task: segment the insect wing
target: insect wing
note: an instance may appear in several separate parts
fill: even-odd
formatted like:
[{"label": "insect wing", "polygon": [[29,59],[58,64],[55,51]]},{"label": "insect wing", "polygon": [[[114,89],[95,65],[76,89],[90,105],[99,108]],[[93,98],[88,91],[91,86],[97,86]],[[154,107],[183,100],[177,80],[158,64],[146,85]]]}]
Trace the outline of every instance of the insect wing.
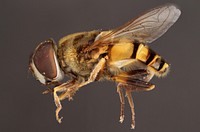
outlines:
[{"label": "insect wing", "polygon": [[89,50],[96,48],[101,45],[105,45],[114,44],[112,43],[114,40],[118,40],[121,38],[125,38],[132,41],[136,40],[143,43],[150,43],[152,42],[161,36],[176,22],[179,17],[181,13],[181,12],[175,5],[171,4],[165,4],[167,5],[160,6],[149,11],[148,11],[142,15],[122,26],[114,30],[108,34],[95,41],[88,49]]}]

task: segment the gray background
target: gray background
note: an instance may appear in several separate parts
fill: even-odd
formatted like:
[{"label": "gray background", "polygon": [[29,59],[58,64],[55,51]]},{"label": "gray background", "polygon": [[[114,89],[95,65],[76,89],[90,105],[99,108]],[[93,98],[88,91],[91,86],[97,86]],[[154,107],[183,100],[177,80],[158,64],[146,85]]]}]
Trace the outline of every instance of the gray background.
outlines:
[{"label": "gray background", "polygon": [[[101,0],[97,1],[93,0],[7,0],[1,0],[0,3],[0,57],[1,63],[0,90],[0,131],[14,132],[38,132],[42,131],[49,132],[110,132],[132,131],[139,132],[194,132],[200,130],[200,106],[199,101],[200,87],[199,70],[200,64],[199,57],[200,39],[199,35],[200,25],[200,1],[198,0]],[[62,124],[58,124],[55,119],[55,106],[53,100],[52,95],[42,95],[41,93],[45,88],[29,74],[28,78],[28,64],[29,56],[35,48],[40,42],[49,38],[53,38],[57,41],[62,37],[68,34],[83,31],[88,31],[96,29],[111,29],[121,25],[145,11],[156,6],[169,2],[177,4],[181,8],[182,12],[181,18],[178,21],[165,35],[149,46],[164,57],[172,65],[170,73],[167,77],[161,79],[155,78],[151,81],[157,85],[155,90],[147,92],[133,93],[136,113],[136,130],[130,130],[131,116],[130,108],[126,100],[125,120],[123,124],[118,123],[119,118],[120,104],[115,84],[111,82],[97,82],[86,86],[77,93],[73,101],[69,102],[66,100],[62,102],[63,106],[61,113],[64,118]]]}]

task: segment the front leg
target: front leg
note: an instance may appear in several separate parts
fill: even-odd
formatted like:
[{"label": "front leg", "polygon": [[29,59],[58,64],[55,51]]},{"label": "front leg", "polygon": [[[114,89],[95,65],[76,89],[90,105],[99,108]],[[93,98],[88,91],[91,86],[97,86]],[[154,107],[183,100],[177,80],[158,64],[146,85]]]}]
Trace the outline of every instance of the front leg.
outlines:
[{"label": "front leg", "polygon": [[60,124],[61,122],[61,120],[63,117],[60,118],[59,115],[59,113],[62,108],[62,106],[60,102],[59,95],[58,97],[57,92],[63,92],[67,90],[68,89],[69,89],[74,86],[74,82],[76,81],[72,80],[70,81],[69,81],[58,86],[53,89],[53,91],[54,101],[57,108],[56,111],[56,119]]},{"label": "front leg", "polygon": [[[66,99],[64,98],[69,98],[69,100],[73,98],[72,97],[78,89],[85,85],[86,85],[94,81],[95,81],[96,78],[101,69],[103,69],[106,62],[106,58],[102,58],[95,67],[91,73],[90,76],[87,81],[77,82],[79,81],[71,81],[68,83],[64,83],[61,85],[54,88],[54,99],[56,107],[57,107],[56,112],[56,118],[59,123],[61,123],[61,119],[63,119],[59,117],[59,113],[62,108],[62,106],[60,102],[60,101]],[[57,94],[57,92],[63,92],[59,97]]]}]

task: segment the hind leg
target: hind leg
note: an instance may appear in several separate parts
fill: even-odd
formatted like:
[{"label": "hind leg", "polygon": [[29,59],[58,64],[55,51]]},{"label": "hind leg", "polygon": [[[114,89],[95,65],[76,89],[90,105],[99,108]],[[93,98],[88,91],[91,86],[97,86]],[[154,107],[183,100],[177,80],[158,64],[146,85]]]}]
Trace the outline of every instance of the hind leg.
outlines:
[{"label": "hind leg", "polygon": [[132,85],[134,84],[130,85],[126,84],[121,84],[121,87],[125,88],[126,92],[126,96],[128,100],[130,108],[131,108],[132,120],[131,125],[131,129],[134,129],[135,127],[135,113],[133,99],[131,93],[135,91],[148,91],[153,89],[154,87],[154,85],[149,86],[148,84],[146,87],[143,87],[144,84],[143,83],[141,87],[140,88],[136,82],[137,86]]},{"label": "hind leg", "polygon": [[130,90],[126,90],[126,95],[128,99],[129,104],[131,109],[132,117],[131,129],[134,129],[135,127],[135,113],[133,99],[131,93],[131,91]]},{"label": "hind leg", "polygon": [[119,83],[117,87],[117,88],[119,95],[121,104],[120,121],[121,122],[123,121],[124,117],[124,96],[122,92],[122,88],[124,88],[126,91],[126,96],[128,100],[131,110],[132,115],[132,119],[131,128],[134,129],[135,127],[135,113],[133,99],[131,93],[131,92],[140,91],[147,91],[151,90],[156,86],[148,82],[147,78],[153,74],[149,74],[146,70],[136,70],[134,71],[133,71],[121,74],[116,75],[112,77],[113,80]]},{"label": "hind leg", "polygon": [[124,108],[125,104],[124,97],[123,90],[120,83],[117,85],[117,91],[119,95],[120,101],[120,118],[119,122],[123,123],[122,122],[124,121],[124,116],[125,118],[124,113]]}]

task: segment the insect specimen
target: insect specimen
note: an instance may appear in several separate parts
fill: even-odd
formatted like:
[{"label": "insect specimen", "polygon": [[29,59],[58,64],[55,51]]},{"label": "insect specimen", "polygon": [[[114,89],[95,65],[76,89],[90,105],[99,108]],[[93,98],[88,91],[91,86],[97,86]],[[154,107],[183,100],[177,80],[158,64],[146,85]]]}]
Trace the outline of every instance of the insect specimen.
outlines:
[{"label": "insect specimen", "polygon": [[[169,64],[159,55],[147,46],[149,44],[161,36],[176,22],[182,12],[173,4],[166,4],[150,10],[120,27],[112,30],[105,31],[97,30],[72,34],[60,39],[58,45],[51,39],[50,39],[39,44],[30,58],[29,67],[33,74],[42,84],[54,87],[47,89],[44,93],[52,92],[53,94],[56,107],[56,118],[59,123],[61,123],[61,118],[59,117],[59,113],[62,108],[61,101],[67,98],[67,99],[71,100],[75,93],[83,86],[95,81],[104,80],[110,80],[117,83],[117,91],[119,95],[121,105],[120,122],[123,122],[124,118],[124,91],[128,99],[132,114],[132,119],[131,128],[135,128],[135,117],[134,106],[131,92],[138,91],[148,91],[153,89],[156,85],[151,84],[150,81],[154,75],[160,77],[165,76],[169,70]],[[61,82],[65,75],[71,78],[69,81],[63,83]]]}]

